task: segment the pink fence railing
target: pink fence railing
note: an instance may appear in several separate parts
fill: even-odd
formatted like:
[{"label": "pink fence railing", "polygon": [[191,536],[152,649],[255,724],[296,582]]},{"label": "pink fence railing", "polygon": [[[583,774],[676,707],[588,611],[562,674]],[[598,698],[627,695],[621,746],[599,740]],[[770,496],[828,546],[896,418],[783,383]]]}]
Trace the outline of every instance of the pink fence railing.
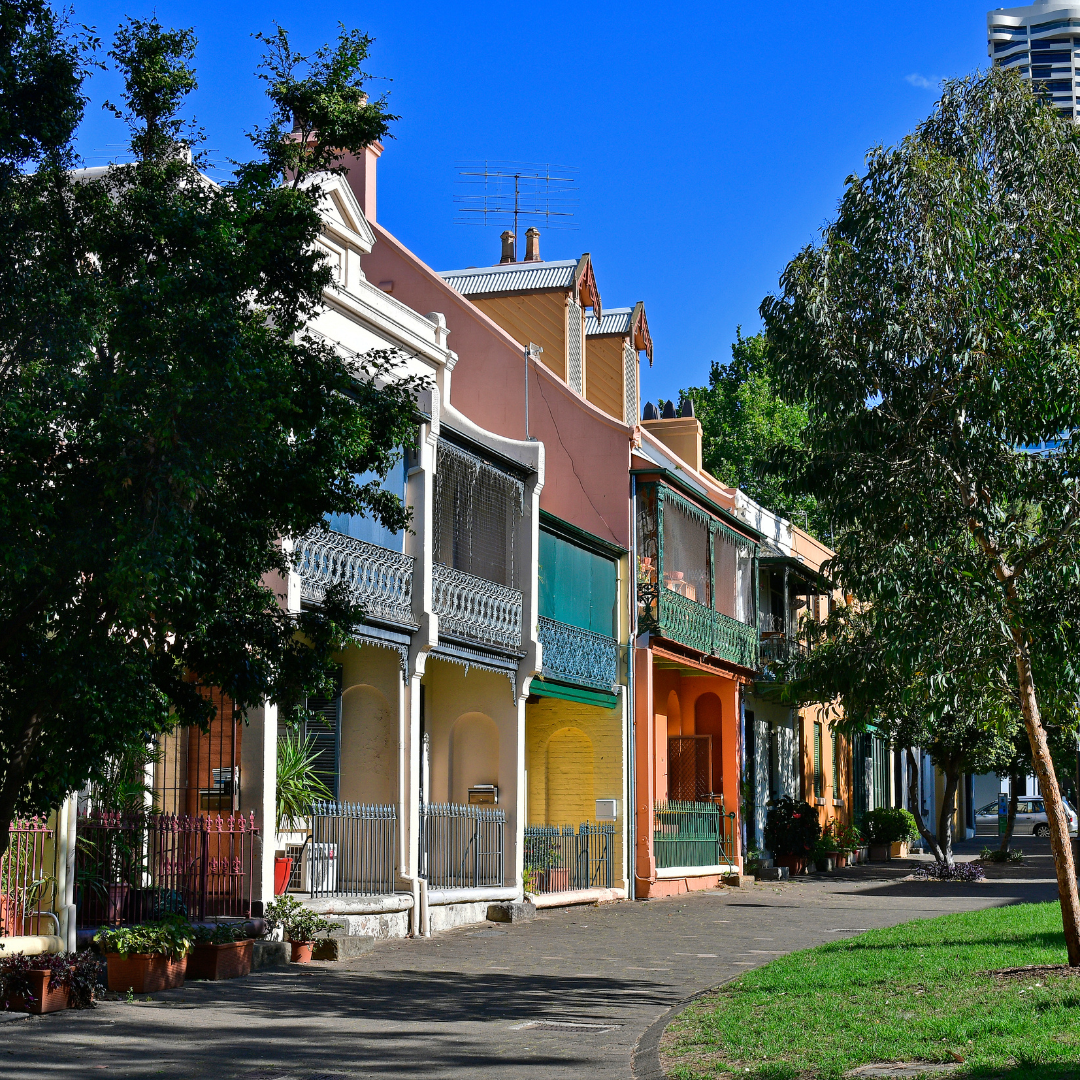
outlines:
[{"label": "pink fence railing", "polygon": [[52,833],[45,820],[34,817],[11,822],[8,849],[0,859],[0,936],[17,936],[26,934],[53,933],[54,920],[38,912],[52,910],[55,882],[51,841]]},{"label": "pink fence railing", "polygon": [[78,928],[153,920],[170,913],[184,914],[196,921],[221,917],[249,917],[251,913],[255,840],[258,834],[253,815],[211,816],[138,815],[106,812],[79,819],[75,872]]}]

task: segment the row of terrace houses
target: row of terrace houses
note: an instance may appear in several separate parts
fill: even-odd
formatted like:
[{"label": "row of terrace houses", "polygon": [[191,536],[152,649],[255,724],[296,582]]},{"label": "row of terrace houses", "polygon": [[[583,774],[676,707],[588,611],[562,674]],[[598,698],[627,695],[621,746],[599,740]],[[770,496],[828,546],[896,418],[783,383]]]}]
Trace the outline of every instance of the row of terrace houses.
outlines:
[{"label": "row of terrace houses", "polygon": [[[702,467],[702,429],[689,402],[663,413],[639,398],[639,363],[653,361],[653,344],[642,302],[605,306],[591,256],[545,262],[532,228],[521,260],[508,232],[495,265],[435,272],[385,229],[376,214],[377,144],[327,184],[322,242],[335,273],[313,330],[349,357],[395,349],[403,371],[428,377],[417,405],[417,439],[383,483],[412,509],[411,529],[392,534],[367,518],[333,518],[317,534],[285,540],[295,555],[293,573],[274,585],[290,611],[321,603],[330,584],[345,582],[367,614],[338,662],[338,693],[308,705],[316,717],[301,734],[317,749],[316,772],[333,796],[284,832],[275,829],[276,764],[283,732],[272,703],[241,717],[223,694],[209,734],[183,730],[163,739],[151,771],[155,804],[171,834],[146,846],[169,854],[138,873],[165,876],[185,897],[196,877],[199,895],[187,905],[194,916],[253,914],[285,888],[316,909],[349,918],[352,932],[388,936],[426,933],[485,918],[489,904],[532,896],[539,905],[674,894],[713,886],[761,844],[767,802],[783,794],[808,799],[824,821],[850,821],[863,774],[862,751],[834,732],[820,711],[783,709],[758,694],[800,642],[802,620],[824,618],[833,599],[819,568],[831,553],[806,533],[710,476]],[[143,915],[113,869],[116,881],[68,919],[68,932]],[[102,840],[119,825],[94,818],[91,807],[78,821]]]}]

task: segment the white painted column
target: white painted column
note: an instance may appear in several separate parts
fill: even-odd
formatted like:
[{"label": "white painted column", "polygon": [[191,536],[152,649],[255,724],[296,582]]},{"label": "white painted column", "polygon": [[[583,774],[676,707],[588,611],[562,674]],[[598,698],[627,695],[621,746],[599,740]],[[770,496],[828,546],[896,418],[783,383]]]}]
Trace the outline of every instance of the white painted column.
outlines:
[{"label": "white painted column", "polygon": [[248,711],[241,746],[241,773],[240,808],[245,817],[253,812],[260,835],[254,846],[253,865],[253,899],[266,904],[274,898],[274,860],[276,848],[276,762],[278,731],[277,705],[267,702],[262,706]]}]

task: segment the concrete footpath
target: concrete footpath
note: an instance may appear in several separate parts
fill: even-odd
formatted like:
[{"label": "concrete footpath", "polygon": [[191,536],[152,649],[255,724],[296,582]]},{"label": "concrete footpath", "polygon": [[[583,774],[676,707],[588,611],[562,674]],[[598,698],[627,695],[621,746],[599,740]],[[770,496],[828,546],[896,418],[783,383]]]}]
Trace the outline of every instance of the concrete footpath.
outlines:
[{"label": "concrete footpath", "polygon": [[0,1076],[7,1080],[101,1076],[229,1080],[337,1080],[345,1077],[518,1080],[524,1074],[532,1080],[660,1080],[655,1045],[671,1014],[688,998],[785,953],[871,928],[944,913],[1057,897],[1047,842],[1025,838],[1020,845],[1031,853],[1023,866],[992,867],[993,881],[972,887],[900,881],[917,864],[909,861],[810,876],[789,884],[718,890],[673,899],[541,912],[531,924],[469,926],[426,940],[387,941],[353,961],[262,972],[227,983],[189,983],[184,989],[154,995],[153,1001],[110,1001],[89,1012],[68,1012],[0,1023]]}]

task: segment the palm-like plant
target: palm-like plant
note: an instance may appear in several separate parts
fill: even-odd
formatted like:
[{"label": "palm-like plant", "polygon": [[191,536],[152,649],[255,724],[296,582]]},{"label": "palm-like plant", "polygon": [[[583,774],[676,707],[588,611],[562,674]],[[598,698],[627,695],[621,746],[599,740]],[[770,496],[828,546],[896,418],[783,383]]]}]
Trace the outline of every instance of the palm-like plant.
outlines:
[{"label": "palm-like plant", "polygon": [[312,802],[318,799],[332,799],[333,795],[315,772],[315,763],[318,756],[313,737],[303,738],[298,730],[293,732],[287,732],[278,740],[276,777],[277,783],[277,800],[276,827],[278,832],[297,827],[299,820],[309,815]]}]

